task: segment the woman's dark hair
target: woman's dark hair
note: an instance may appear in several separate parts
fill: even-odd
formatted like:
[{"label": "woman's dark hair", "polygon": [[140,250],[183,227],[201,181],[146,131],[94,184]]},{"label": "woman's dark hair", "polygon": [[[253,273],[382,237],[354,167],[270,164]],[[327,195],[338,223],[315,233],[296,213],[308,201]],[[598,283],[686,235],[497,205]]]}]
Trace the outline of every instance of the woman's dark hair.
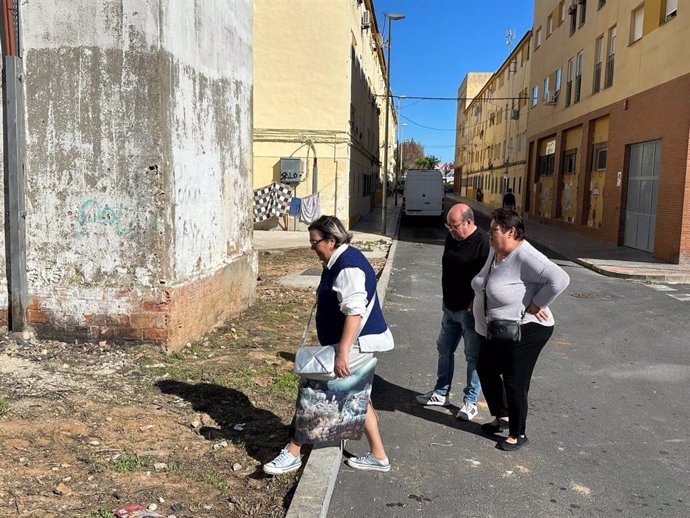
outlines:
[{"label": "woman's dark hair", "polygon": [[502,230],[507,231],[511,229],[516,230],[514,235],[517,240],[523,240],[525,236],[524,222],[516,211],[502,208],[497,208],[491,214],[491,219],[495,221],[500,226]]},{"label": "woman's dark hair", "polygon": [[334,238],[335,244],[336,249],[339,245],[350,243],[352,237],[352,233],[348,232],[340,220],[335,216],[328,216],[324,215],[314,221],[308,226],[308,230],[310,231],[314,230],[319,232],[324,239]]}]

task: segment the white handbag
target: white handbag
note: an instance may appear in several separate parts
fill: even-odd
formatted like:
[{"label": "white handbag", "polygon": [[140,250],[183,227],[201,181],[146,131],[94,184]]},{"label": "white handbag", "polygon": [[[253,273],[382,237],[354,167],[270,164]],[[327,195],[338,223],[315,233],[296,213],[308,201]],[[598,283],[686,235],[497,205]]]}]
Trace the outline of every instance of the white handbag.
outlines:
[{"label": "white handbag", "polygon": [[[315,302],[310,313],[303,335],[300,342],[300,346],[296,352],[295,358],[294,373],[304,378],[319,380],[331,380],[337,378],[334,371],[335,353],[335,349],[336,345],[316,346],[304,346],[308,332],[309,326],[316,307],[316,302]],[[359,329],[354,339],[356,341],[363,328],[372,310],[376,297],[375,293],[368,305],[360,323]]]}]

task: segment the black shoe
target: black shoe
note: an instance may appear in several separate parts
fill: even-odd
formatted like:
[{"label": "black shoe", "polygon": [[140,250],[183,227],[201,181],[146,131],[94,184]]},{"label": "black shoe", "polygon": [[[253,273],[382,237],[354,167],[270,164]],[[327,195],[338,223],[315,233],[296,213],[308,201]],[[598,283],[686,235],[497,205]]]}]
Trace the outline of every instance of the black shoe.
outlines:
[{"label": "black shoe", "polygon": [[488,434],[496,434],[504,430],[509,428],[509,422],[502,419],[498,419],[498,424],[492,423],[494,422],[486,423],[481,425],[481,430]]},{"label": "black shoe", "polygon": [[519,436],[516,443],[509,443],[505,440],[500,442],[496,445],[496,449],[497,448],[504,451],[514,451],[520,449],[521,447],[529,442],[528,438],[525,436]]}]

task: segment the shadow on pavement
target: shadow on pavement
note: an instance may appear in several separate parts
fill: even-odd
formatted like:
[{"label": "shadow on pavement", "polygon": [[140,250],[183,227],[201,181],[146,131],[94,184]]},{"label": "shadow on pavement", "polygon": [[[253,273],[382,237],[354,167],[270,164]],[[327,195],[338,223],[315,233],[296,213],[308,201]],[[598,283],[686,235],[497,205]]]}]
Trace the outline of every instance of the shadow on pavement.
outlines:
[{"label": "shadow on pavement", "polygon": [[372,390],[372,403],[377,411],[401,412],[429,421],[464,431],[495,442],[504,439],[500,436],[488,435],[481,431],[481,423],[464,421],[456,418],[458,407],[452,405],[446,408],[452,412],[447,413],[438,408],[424,406],[416,401],[416,396],[421,394],[419,392],[402,387],[375,375]]}]

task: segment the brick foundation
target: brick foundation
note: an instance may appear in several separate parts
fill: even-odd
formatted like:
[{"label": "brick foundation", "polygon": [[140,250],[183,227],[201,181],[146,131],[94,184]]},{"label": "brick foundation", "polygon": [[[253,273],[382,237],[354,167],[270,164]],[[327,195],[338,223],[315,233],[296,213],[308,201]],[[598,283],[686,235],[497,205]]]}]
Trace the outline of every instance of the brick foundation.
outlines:
[{"label": "brick foundation", "polygon": [[[58,315],[47,307],[61,306],[67,300],[59,300],[66,295],[57,291],[53,301],[42,300],[37,296],[32,296],[27,310],[28,321],[39,336],[58,339],[107,340],[117,342],[137,341],[153,342],[169,350],[177,350],[188,342],[201,338],[205,333],[247,308],[255,300],[256,272],[256,256],[242,256],[210,276],[195,279],[183,285],[167,287],[143,293],[126,290],[118,290],[111,301],[113,308],[125,306],[129,308],[128,312],[98,313],[84,313],[76,322],[75,315]],[[4,314],[6,323],[6,310],[0,310],[0,318]]]},{"label": "brick foundation", "polygon": [[[623,245],[627,185],[627,151],[630,144],[661,139],[661,172],[659,177],[655,235],[654,256],[670,263],[690,264],[690,95],[690,74],[610,105],[531,137],[528,178],[529,193],[535,181],[539,140],[555,135],[557,144],[553,184],[558,187],[562,174],[560,164],[563,152],[562,137],[568,130],[581,126],[583,137],[578,154],[577,174],[580,179],[577,190],[578,216],[572,224],[561,219],[540,217],[536,212],[537,202],[532,195],[527,210],[531,219],[616,245]],[[588,186],[586,180],[591,164],[592,145],[591,134],[591,122],[603,116],[609,116],[608,155],[605,182],[602,192],[604,208],[601,229],[587,226],[583,213]],[[559,191],[552,198],[551,215],[558,214]],[[616,185],[618,171],[622,173],[622,186]]]}]

